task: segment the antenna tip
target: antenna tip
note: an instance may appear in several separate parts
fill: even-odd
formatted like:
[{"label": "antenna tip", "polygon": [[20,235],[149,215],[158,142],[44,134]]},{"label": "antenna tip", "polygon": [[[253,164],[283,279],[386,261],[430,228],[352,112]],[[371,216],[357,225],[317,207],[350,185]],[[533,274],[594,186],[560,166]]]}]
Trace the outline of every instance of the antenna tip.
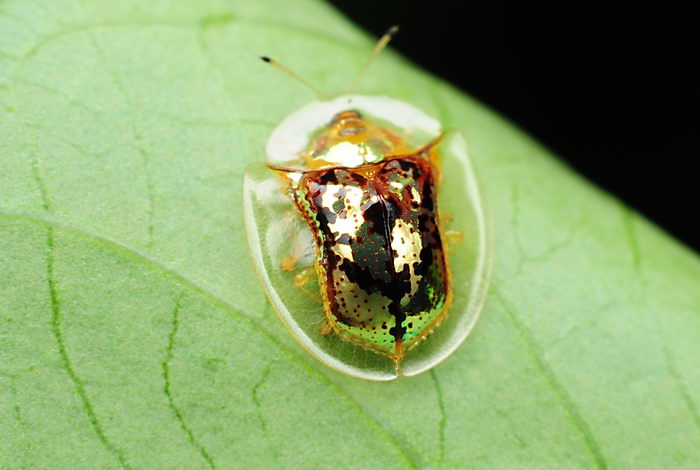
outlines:
[{"label": "antenna tip", "polygon": [[389,29],[386,34],[392,36],[393,36],[399,32],[399,26],[397,25],[392,25]]},{"label": "antenna tip", "polygon": [[271,61],[273,60],[269,57],[265,56],[261,56],[260,59],[267,63],[273,62]]}]

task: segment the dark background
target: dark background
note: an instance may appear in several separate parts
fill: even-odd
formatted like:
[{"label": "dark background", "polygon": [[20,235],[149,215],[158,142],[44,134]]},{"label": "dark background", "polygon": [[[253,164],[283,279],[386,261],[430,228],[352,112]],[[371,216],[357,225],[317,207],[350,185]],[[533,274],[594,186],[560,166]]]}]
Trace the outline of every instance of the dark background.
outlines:
[{"label": "dark background", "polygon": [[700,252],[700,221],[697,160],[699,153],[697,139],[700,108],[700,76],[694,68],[700,57],[697,16],[665,2],[523,2],[516,4],[500,1],[435,1],[331,0],[332,4],[361,26],[379,37],[393,23],[402,27],[391,46],[425,69],[446,79],[516,123],[594,183],[613,194],[693,248]]}]

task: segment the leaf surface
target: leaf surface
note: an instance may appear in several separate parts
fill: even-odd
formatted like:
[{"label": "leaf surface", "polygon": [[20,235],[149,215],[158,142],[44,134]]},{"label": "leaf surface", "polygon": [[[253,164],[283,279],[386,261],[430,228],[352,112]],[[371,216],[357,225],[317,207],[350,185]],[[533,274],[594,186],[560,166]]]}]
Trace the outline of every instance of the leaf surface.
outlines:
[{"label": "leaf surface", "polygon": [[697,256],[568,170],[539,145],[472,100],[390,52],[379,58],[361,84],[363,94],[386,94],[418,106],[467,138],[488,199],[494,226],[496,253],[492,291],[474,333],[458,351],[431,372],[390,383],[370,383],[339,375],[313,360],[291,339],[268,304],[249,260],[242,225],[242,176],[247,163],[261,160],[266,138],[279,120],[313,98],[296,83],[258,62],[258,55],[272,55],[332,93],[343,89],[374,43],[325,4],[314,1],[78,2],[67,0],[0,1],[0,436],[0,468],[330,468],[693,468],[700,458],[700,263]]}]

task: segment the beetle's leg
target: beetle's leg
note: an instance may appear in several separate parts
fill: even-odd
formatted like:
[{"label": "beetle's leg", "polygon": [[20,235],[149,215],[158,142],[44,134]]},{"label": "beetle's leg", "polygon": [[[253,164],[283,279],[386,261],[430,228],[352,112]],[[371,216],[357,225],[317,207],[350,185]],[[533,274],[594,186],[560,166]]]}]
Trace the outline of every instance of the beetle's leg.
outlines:
[{"label": "beetle's leg", "polygon": [[464,236],[462,232],[457,230],[447,230],[443,233],[445,234],[445,238],[448,243],[448,244],[455,243],[459,243],[463,242],[464,238]]},{"label": "beetle's leg", "polygon": [[309,282],[313,280],[316,274],[314,266],[310,266],[305,268],[294,276],[294,283],[296,287],[302,288]]},{"label": "beetle's leg", "polygon": [[279,267],[283,272],[293,274],[293,279],[294,285],[315,301],[320,302],[320,294],[317,290],[308,288],[307,284],[316,278],[316,270],[309,252],[308,243],[303,239],[291,239],[291,253],[283,257],[280,262]]},{"label": "beetle's leg", "polygon": [[441,215],[440,220],[441,224],[443,227],[447,227],[452,221],[454,217],[452,212],[446,212],[439,215]]},{"label": "beetle's leg", "polygon": [[[288,254],[281,259],[279,267],[283,272],[291,272],[301,268],[307,269],[313,266],[313,241],[309,234],[307,237],[305,232],[299,232],[295,234],[292,230],[287,241],[289,248]],[[290,224],[294,223],[295,215],[291,213],[284,217],[288,219]]]},{"label": "beetle's leg", "polygon": [[456,243],[460,243],[463,241],[464,237],[462,232],[457,230],[451,229],[446,229],[452,221],[453,217],[453,213],[447,212],[441,216],[440,221],[440,225],[442,229],[445,239],[448,244]]},{"label": "beetle's leg", "polygon": [[322,336],[326,336],[332,332],[332,327],[324,317],[320,325],[319,332]]},{"label": "beetle's leg", "polygon": [[296,209],[292,208],[282,216],[282,223],[285,234],[284,242],[288,248],[287,255],[282,258],[280,264],[281,271],[290,272],[300,268],[305,268],[313,265],[314,253],[314,244],[313,237]]},{"label": "beetle's leg", "polygon": [[285,272],[289,272],[293,271],[296,267],[298,262],[298,259],[293,255],[286,255],[282,260],[280,264],[280,269]]},{"label": "beetle's leg", "polygon": [[[311,289],[307,286],[308,283],[316,278],[316,271],[314,266],[309,266],[302,269],[294,275],[294,285],[298,288],[314,301],[319,302],[321,301],[319,290]],[[291,271],[295,269],[297,261],[291,254],[283,259],[281,268],[285,271]]]},{"label": "beetle's leg", "polygon": [[294,273],[293,281],[295,286],[316,302],[321,302],[320,293],[318,289],[308,288],[307,284],[316,278],[316,271],[314,261],[314,245],[313,238],[305,223],[297,210],[293,208],[283,215],[283,223],[287,232],[285,242],[289,248],[288,254],[282,258],[279,265],[281,270],[288,273]]}]

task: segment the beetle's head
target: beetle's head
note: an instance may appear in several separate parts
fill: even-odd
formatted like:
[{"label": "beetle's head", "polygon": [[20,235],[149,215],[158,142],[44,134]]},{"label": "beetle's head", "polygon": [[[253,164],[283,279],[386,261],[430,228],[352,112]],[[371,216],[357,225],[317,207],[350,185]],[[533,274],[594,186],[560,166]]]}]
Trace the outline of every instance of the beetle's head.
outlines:
[{"label": "beetle's head", "polygon": [[350,168],[382,161],[388,156],[404,153],[408,151],[403,141],[399,137],[371,122],[363,118],[359,112],[352,110],[347,110],[336,114],[328,125],[313,142],[306,155],[306,162],[309,169],[320,169],[333,166],[350,167]]}]

